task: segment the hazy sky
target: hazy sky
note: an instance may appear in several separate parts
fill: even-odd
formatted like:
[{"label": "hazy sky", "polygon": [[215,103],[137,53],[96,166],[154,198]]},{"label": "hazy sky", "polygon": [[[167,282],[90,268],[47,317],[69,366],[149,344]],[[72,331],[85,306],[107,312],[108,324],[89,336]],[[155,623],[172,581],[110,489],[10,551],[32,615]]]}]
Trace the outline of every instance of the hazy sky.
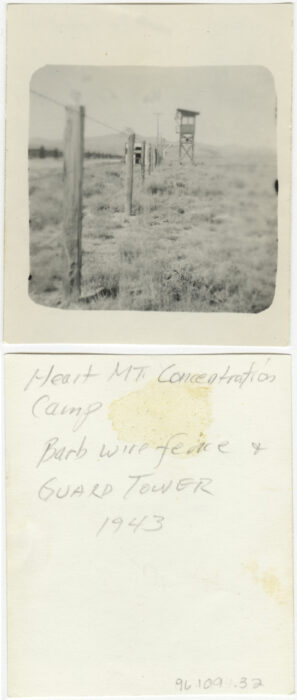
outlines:
[{"label": "hazy sky", "polygon": [[[160,134],[170,140],[178,139],[175,130],[175,112],[177,107],[198,111],[202,114],[197,118],[196,141],[212,145],[242,145],[251,148],[275,148],[275,117],[276,99],[272,75],[264,68],[255,66],[242,67],[155,68],[149,67],[87,67],[47,66],[34,73],[31,82],[31,88],[63,103],[70,103],[72,90],[81,93],[80,103],[85,105],[86,113],[120,130],[131,128],[141,135],[149,137],[156,135],[156,112],[160,112]],[[62,138],[64,126],[64,109],[31,94],[30,127],[30,137]],[[86,120],[85,125],[86,137],[113,133],[108,129]]]}]

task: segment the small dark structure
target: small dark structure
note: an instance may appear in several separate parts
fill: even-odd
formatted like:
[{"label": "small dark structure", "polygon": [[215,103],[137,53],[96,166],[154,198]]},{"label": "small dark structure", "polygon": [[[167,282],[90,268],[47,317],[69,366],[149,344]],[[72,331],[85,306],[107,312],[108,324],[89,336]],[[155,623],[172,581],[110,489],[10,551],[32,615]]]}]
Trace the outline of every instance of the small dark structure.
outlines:
[{"label": "small dark structure", "polygon": [[187,155],[193,163],[194,160],[195,136],[196,116],[200,114],[198,111],[192,111],[178,108],[176,112],[177,130],[179,134],[179,159],[182,160]]},{"label": "small dark structure", "polygon": [[[142,156],[142,144],[138,142],[134,144],[134,163],[137,164],[141,164]],[[125,162],[127,158],[127,154],[128,146],[126,142],[125,147]]]}]

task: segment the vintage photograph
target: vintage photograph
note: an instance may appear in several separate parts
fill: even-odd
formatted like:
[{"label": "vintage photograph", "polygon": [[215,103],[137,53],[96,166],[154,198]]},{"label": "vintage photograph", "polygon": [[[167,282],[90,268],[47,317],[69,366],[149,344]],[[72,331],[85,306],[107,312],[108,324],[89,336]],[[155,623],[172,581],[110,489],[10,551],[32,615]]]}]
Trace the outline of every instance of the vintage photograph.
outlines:
[{"label": "vintage photograph", "polygon": [[258,313],[268,308],[273,302],[276,281],[278,244],[277,207],[278,183],[276,143],[277,99],[272,73],[263,66],[137,67],[91,67],[46,65],[34,73],[30,85],[30,121],[28,155],[29,175],[30,245],[29,295],[36,304],[69,309]]}]

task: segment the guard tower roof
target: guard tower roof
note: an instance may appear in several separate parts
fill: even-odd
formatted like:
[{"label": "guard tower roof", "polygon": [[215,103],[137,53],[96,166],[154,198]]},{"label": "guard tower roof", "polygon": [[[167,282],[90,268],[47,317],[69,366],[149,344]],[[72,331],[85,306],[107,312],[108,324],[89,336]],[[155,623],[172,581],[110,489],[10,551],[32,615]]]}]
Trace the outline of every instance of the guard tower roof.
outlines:
[{"label": "guard tower roof", "polygon": [[179,109],[178,107],[177,112],[181,113],[184,116],[195,116],[200,114],[200,112],[196,111],[192,111],[180,108]]}]

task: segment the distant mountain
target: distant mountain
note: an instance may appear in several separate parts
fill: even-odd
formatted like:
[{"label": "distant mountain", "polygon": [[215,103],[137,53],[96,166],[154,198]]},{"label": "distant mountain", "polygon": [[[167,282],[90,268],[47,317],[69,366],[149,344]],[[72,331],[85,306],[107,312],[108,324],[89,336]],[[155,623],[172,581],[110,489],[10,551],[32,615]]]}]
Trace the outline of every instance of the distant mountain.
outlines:
[{"label": "distant mountain", "polygon": [[90,151],[104,153],[108,153],[114,155],[124,155],[125,144],[127,140],[127,135],[124,133],[115,133],[102,136],[85,138],[85,151]]},{"label": "distant mountain", "polygon": [[[125,132],[110,134],[96,137],[86,137],[84,147],[85,151],[89,151],[115,155],[124,155],[125,145],[127,141],[127,135]],[[51,150],[56,148],[63,151],[63,141],[58,139],[57,140],[38,137],[32,137],[29,142],[29,148],[39,148],[43,145],[45,149]],[[136,142],[140,142],[144,140],[150,143],[156,143],[156,137],[149,138],[136,133]]]}]

